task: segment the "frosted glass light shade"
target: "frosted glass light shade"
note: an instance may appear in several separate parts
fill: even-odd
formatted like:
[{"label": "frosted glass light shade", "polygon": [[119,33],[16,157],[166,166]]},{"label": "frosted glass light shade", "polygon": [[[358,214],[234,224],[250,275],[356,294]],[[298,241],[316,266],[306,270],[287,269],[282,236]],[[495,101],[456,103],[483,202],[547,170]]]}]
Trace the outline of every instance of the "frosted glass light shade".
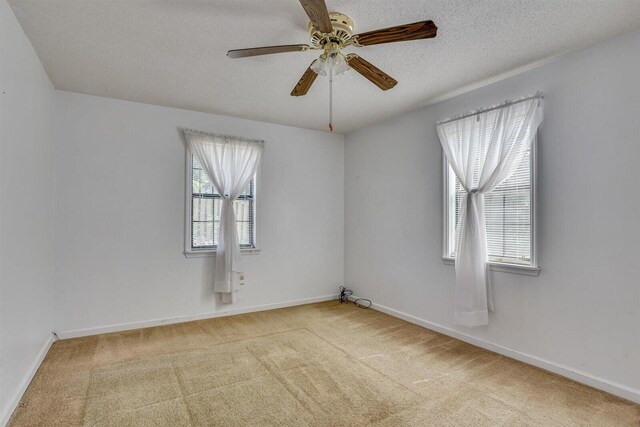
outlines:
[{"label": "frosted glass light shade", "polygon": [[335,52],[337,53],[332,53],[325,59],[321,57],[317,59],[311,64],[311,68],[316,74],[326,76],[330,74],[330,71],[332,71],[334,76],[340,75],[351,69],[347,62],[344,55],[339,52]]}]

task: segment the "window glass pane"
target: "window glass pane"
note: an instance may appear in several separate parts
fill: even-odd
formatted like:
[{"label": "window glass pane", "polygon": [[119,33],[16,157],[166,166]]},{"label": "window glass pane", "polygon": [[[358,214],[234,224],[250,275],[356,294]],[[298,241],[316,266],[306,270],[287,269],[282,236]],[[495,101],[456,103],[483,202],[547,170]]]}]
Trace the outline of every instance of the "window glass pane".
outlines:
[{"label": "window glass pane", "polygon": [[250,221],[250,200],[237,200],[234,202],[234,206],[236,214],[236,221]]},{"label": "window glass pane", "polygon": [[250,246],[250,242],[251,238],[250,239],[251,230],[250,223],[248,222],[237,222],[238,230],[239,242],[241,246]]},{"label": "window glass pane", "polygon": [[213,188],[211,183],[202,169],[196,157],[192,155],[192,183],[193,193],[213,194],[217,194]]},{"label": "window glass pane", "polygon": [[251,245],[252,220],[253,222],[252,207],[253,203],[249,200],[238,200],[234,202],[236,214],[236,218],[238,229],[238,234],[240,245]]},{"label": "window glass pane", "polygon": [[216,198],[215,200],[214,198],[213,209],[213,213],[214,221],[219,222],[220,220],[221,213],[222,201],[220,198]]},{"label": "window glass pane", "polygon": [[[214,202],[220,199],[203,198],[195,195],[193,196],[192,211],[192,217],[193,221],[212,221],[214,220]],[[220,218],[215,218],[217,221]]]},{"label": "window glass pane", "polygon": [[217,231],[217,221],[215,224],[212,220],[211,222],[192,222],[192,247],[196,248],[209,247],[213,246],[215,244],[214,239],[214,232]]}]

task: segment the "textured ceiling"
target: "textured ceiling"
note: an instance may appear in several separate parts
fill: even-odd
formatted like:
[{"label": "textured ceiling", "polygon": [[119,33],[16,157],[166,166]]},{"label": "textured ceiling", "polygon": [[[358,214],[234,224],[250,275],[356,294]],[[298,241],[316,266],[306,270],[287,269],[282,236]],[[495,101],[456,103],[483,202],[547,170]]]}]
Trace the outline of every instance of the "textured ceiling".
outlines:
[{"label": "textured ceiling", "polygon": [[[226,50],[258,46],[308,42],[307,17],[297,0],[154,0],[8,0],[57,89],[246,118],[309,128],[326,129],[328,112],[328,81],[320,76],[305,97],[292,97],[288,94],[312,60],[318,55],[317,50],[232,60],[226,57]],[[581,48],[640,28],[640,0],[440,0],[436,1],[344,0],[326,0],[329,10],[345,13],[354,20],[357,33],[431,18],[440,28],[436,39],[346,49],[357,53],[399,81],[396,88],[383,92],[352,70],[334,81],[334,127],[337,132],[346,132],[426,103],[449,92],[546,58]]]}]

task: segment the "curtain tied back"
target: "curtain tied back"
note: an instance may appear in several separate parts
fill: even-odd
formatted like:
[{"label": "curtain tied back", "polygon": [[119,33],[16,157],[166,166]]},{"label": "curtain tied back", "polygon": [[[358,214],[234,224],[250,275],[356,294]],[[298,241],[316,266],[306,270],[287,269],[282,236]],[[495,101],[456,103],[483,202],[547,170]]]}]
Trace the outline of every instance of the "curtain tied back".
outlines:
[{"label": "curtain tied back", "polygon": [[240,248],[236,220],[236,216],[233,203],[247,186],[255,175],[261,159],[264,148],[262,141],[253,141],[240,138],[221,136],[183,129],[182,133],[189,149],[197,158],[217,193],[221,195],[222,200],[215,263],[214,291],[221,294],[222,303],[232,303],[239,299],[238,280],[234,280],[234,275],[244,274],[241,265]]},{"label": "curtain tied back", "polygon": [[541,94],[506,105],[441,123],[436,127],[443,150],[456,176],[467,193],[461,211],[459,244],[456,249],[455,270],[455,303],[454,324],[464,326],[488,325],[488,312],[493,310],[492,286],[489,278],[484,198],[484,194],[491,192],[514,172],[526,154],[530,147],[542,118]]}]

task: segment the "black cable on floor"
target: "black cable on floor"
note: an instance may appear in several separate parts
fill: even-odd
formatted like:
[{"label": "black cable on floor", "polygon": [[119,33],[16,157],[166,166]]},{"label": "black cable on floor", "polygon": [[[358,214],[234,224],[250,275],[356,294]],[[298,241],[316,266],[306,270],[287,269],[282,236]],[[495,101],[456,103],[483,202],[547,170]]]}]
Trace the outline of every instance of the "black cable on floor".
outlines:
[{"label": "black cable on floor", "polygon": [[340,291],[339,300],[341,304],[347,303],[351,301],[357,306],[361,308],[371,308],[372,304],[371,300],[363,298],[352,298],[353,294],[353,291],[349,289],[344,286],[340,286]]}]

